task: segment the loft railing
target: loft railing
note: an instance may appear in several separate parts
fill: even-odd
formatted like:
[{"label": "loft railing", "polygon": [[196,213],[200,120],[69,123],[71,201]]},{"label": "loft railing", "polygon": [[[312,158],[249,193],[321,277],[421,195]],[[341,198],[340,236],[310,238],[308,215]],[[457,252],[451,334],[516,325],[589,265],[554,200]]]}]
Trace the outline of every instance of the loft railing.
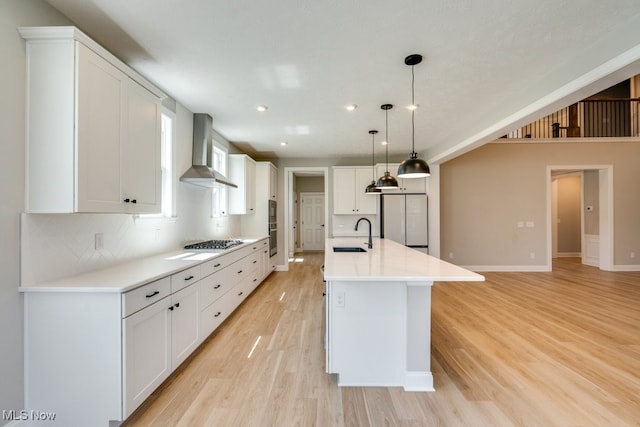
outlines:
[{"label": "loft railing", "polygon": [[506,135],[507,138],[540,138],[549,139],[554,138],[589,137],[640,137],[640,98],[613,98],[609,99],[602,99],[584,100],[555,112],[535,122],[529,124]]}]

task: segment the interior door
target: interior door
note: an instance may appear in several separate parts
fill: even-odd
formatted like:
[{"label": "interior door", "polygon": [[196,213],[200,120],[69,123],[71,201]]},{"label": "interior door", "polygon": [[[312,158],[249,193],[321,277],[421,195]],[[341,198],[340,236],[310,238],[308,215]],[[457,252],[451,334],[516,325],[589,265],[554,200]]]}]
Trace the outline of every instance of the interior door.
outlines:
[{"label": "interior door", "polygon": [[300,203],[301,211],[301,230],[300,234],[301,242],[301,247],[303,251],[324,251],[325,224],[324,209],[324,193],[301,193]]}]

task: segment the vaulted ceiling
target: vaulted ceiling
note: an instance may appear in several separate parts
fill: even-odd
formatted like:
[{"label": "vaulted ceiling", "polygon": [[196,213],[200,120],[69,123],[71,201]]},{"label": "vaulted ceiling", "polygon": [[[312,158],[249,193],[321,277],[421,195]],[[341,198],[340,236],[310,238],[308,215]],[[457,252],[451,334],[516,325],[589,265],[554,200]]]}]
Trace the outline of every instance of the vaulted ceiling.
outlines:
[{"label": "vaulted ceiling", "polygon": [[[431,162],[440,162],[503,135],[514,128],[592,94],[640,72],[640,3],[636,0],[493,0],[473,1],[451,0],[314,0],[46,0],[90,36],[147,77],[191,111],[212,114],[216,131],[259,157],[352,157],[371,153],[370,129],[380,130],[378,141],[384,140],[385,116],[379,105],[389,103],[396,105],[389,113],[389,150],[392,155],[411,151],[411,113],[405,107],[411,103],[411,68],[404,64],[404,57],[417,52],[425,58],[415,69],[416,123],[415,134],[416,152]],[[358,105],[354,112],[344,109],[349,103]],[[255,110],[260,104],[269,107],[264,113]]]}]

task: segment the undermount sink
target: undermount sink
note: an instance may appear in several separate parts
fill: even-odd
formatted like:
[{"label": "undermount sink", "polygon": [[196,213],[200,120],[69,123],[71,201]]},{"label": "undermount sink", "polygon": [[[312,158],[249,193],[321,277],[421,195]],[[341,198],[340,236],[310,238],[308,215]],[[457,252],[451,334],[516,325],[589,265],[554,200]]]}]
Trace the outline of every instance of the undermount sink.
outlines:
[{"label": "undermount sink", "polygon": [[333,249],[334,252],[367,252],[366,250],[360,247],[344,247],[334,246]]}]

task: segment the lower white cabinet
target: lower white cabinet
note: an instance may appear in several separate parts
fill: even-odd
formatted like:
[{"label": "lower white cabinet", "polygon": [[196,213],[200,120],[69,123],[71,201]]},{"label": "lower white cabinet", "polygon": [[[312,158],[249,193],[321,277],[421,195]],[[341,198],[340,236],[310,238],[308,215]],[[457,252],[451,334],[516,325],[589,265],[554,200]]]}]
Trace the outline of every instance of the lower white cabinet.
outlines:
[{"label": "lower white cabinet", "polygon": [[171,313],[169,309],[172,305],[171,296],[167,297],[123,319],[123,370],[124,418],[128,417],[169,375],[172,370],[171,356],[172,350],[171,340],[172,336]]},{"label": "lower white cabinet", "polygon": [[[158,301],[154,302],[122,320],[123,326],[123,355],[124,401],[123,412],[126,419],[195,349],[199,344],[199,322],[198,287],[193,283]],[[145,298],[153,298],[155,291],[155,282],[130,292],[139,294],[142,289]],[[182,280],[194,276],[193,271],[200,269],[196,268],[188,269],[172,276],[170,281]],[[123,298],[123,306],[130,298],[130,293],[124,293]]]},{"label": "lower white cabinet", "polygon": [[191,285],[172,295],[172,305],[168,308],[171,312],[171,357],[172,365],[174,369],[182,363],[197,347],[200,343],[199,338],[199,321],[198,288],[196,285]]},{"label": "lower white cabinet", "polygon": [[24,293],[25,315],[25,409],[56,411],[56,420],[50,425],[77,426],[118,424],[126,419],[251,293],[263,281],[262,252],[268,244],[267,238],[126,292],[90,290],[92,287],[60,290],[54,287]]}]

